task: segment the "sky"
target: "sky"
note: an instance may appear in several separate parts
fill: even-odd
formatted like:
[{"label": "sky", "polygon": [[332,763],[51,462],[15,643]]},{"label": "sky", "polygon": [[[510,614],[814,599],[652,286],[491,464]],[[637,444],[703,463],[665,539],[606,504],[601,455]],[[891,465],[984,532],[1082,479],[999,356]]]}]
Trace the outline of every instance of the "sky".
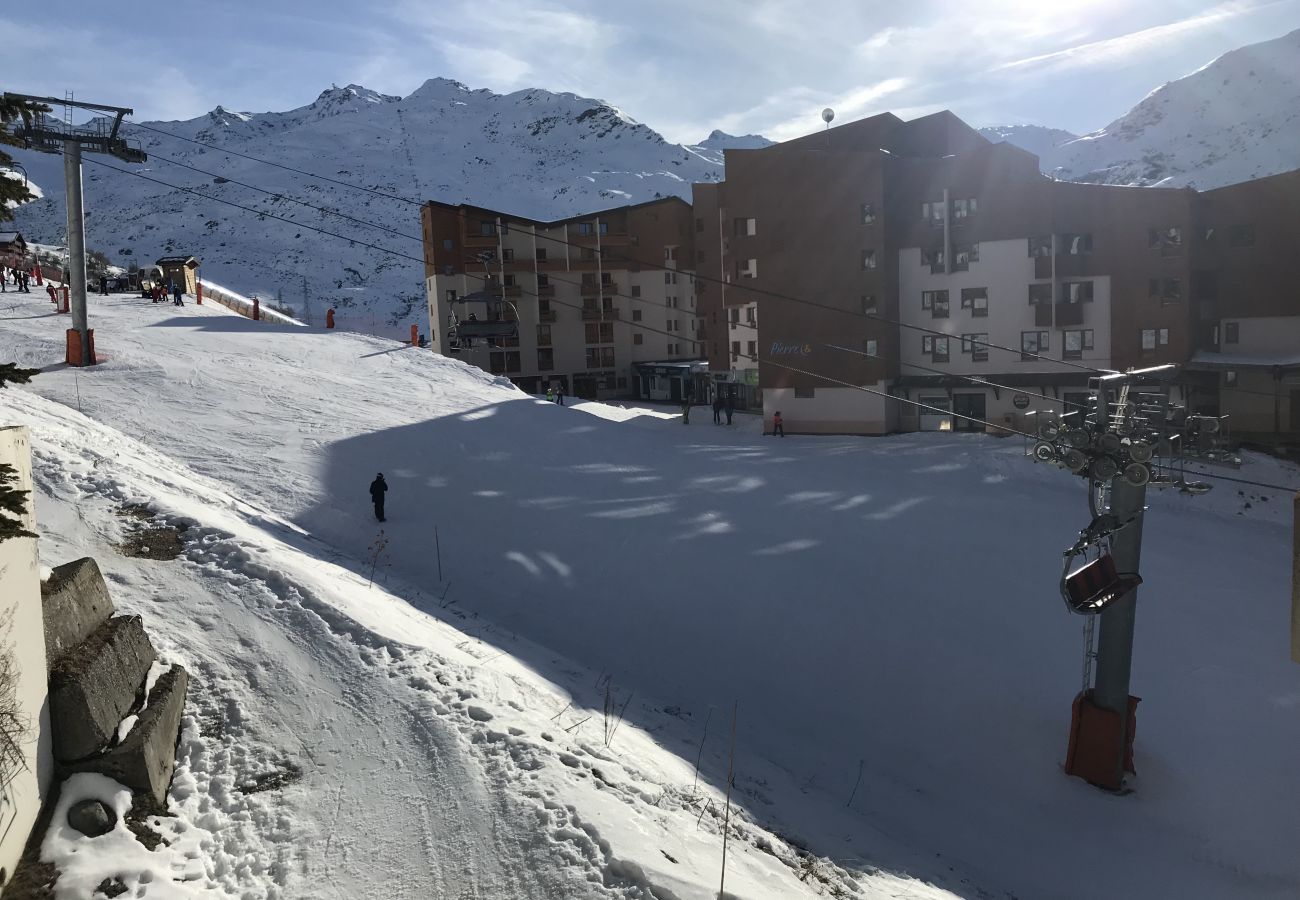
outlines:
[{"label": "sky", "polygon": [[695,143],[716,128],[734,134],[759,133],[781,141],[819,128],[822,108],[835,108],[837,124],[890,110],[906,119],[947,108],[975,126],[1030,123],[1087,133],[1117,118],[1159,85],[1192,72],[1228,50],[1300,29],[1300,0],[909,0],[646,0],[634,4],[605,0],[345,0],[134,0],[126,6],[75,0],[45,0],[38,24],[12,9],[0,13],[0,89],[133,107],[139,120],[193,119],[218,105],[249,112],[281,111],[307,105],[332,84],[356,84],[403,97],[437,75],[500,92],[539,87],[603,99],[676,142]]}]

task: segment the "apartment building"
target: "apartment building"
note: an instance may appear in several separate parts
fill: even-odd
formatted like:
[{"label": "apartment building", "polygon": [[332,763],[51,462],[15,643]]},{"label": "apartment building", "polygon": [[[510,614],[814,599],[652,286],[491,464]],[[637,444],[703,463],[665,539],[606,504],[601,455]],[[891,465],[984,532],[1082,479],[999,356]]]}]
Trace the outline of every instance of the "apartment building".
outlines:
[{"label": "apartment building", "polygon": [[[904,122],[888,113],[764,149],[727,151],[727,179],[695,188],[696,266],[701,276],[722,282],[697,287],[711,368],[728,364],[727,345],[713,329],[736,309],[757,303],[754,332],[765,415],[781,410],[787,432],[878,434],[896,430],[984,428],[982,421],[1028,428],[1037,413],[1086,396],[1087,378],[1097,369],[1192,363],[1205,369],[1201,390],[1175,399],[1244,412],[1247,394],[1222,401],[1209,381],[1262,378],[1259,366],[1227,368],[1226,340],[1259,334],[1284,343],[1284,329],[1263,320],[1280,317],[1300,324],[1297,236],[1285,229],[1285,210],[1300,201],[1300,187],[1290,175],[1199,194],[1191,189],[1138,188],[1058,182],[1040,175],[1037,157],[1008,144],[993,144],[948,112]],[[1249,352],[1271,361],[1278,391],[1291,382],[1258,339]],[[1278,426],[1289,427],[1291,398],[1278,396]],[[1252,223],[1268,235],[1244,247]],[[1243,329],[1242,317],[1260,319]]]},{"label": "apartment building", "polygon": [[[625,395],[666,400],[692,379],[692,368],[679,363],[696,359],[699,353],[693,276],[694,228],[690,205],[674,197],[553,221],[534,220],[495,210],[430,201],[421,207],[430,341],[433,350],[508,377],[525,391],[540,393],[559,386],[572,395],[594,399]],[[476,326],[458,327],[473,320],[500,324],[493,339],[465,337]]]}]

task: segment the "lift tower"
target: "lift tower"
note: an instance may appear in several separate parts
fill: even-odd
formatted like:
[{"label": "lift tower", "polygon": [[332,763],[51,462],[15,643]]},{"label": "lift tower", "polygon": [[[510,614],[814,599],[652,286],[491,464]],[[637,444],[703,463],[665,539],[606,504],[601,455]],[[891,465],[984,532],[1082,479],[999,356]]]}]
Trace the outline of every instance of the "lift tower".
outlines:
[{"label": "lift tower", "polygon": [[[64,119],[54,117],[47,111],[35,111],[30,119],[17,122],[14,134],[28,149],[63,154],[66,189],[70,302],[73,327],[67,331],[66,363],[75,366],[94,365],[93,330],[88,327],[86,284],[86,268],[81,157],[83,152],[108,154],[129,163],[142,163],[148,158],[143,151],[129,146],[118,134],[123,118],[133,113],[133,109],[71,100],[19,94],[6,92],[4,98],[49,109],[59,106],[64,107]],[[83,110],[103,114],[82,125],[74,125],[72,110]]]}]

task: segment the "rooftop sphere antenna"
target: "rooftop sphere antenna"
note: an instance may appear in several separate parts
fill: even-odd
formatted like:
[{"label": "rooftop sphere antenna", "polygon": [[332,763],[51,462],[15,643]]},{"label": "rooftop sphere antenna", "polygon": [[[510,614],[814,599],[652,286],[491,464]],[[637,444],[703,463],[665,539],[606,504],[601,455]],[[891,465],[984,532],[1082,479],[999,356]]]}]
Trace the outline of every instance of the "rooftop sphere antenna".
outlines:
[{"label": "rooftop sphere antenna", "polygon": [[827,131],[835,115],[834,110],[830,108],[824,108],[821,114],[822,119],[826,124]]}]

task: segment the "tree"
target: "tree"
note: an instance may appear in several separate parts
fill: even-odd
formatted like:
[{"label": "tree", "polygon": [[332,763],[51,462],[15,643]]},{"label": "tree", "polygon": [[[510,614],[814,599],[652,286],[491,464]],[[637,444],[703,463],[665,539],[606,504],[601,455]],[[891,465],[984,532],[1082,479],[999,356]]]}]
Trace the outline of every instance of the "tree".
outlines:
[{"label": "tree", "polygon": [[[37,536],[21,527],[21,518],[26,510],[26,499],[29,492],[17,489],[12,485],[17,479],[17,473],[13,466],[0,463],[0,542],[12,538]],[[16,363],[2,363],[0,367],[0,389],[9,383],[23,384],[28,383],[33,375],[37,374],[38,370],[19,368]]]},{"label": "tree", "polygon": [[[32,103],[5,99],[0,93],[0,144],[15,146],[22,146],[22,142],[9,133],[7,126],[20,119],[29,124],[35,113],[50,111],[48,107]],[[36,198],[28,189],[25,182],[10,177],[0,176],[0,222],[13,219],[11,206],[27,202]],[[10,155],[0,149],[0,171],[9,168],[14,161]]]}]

